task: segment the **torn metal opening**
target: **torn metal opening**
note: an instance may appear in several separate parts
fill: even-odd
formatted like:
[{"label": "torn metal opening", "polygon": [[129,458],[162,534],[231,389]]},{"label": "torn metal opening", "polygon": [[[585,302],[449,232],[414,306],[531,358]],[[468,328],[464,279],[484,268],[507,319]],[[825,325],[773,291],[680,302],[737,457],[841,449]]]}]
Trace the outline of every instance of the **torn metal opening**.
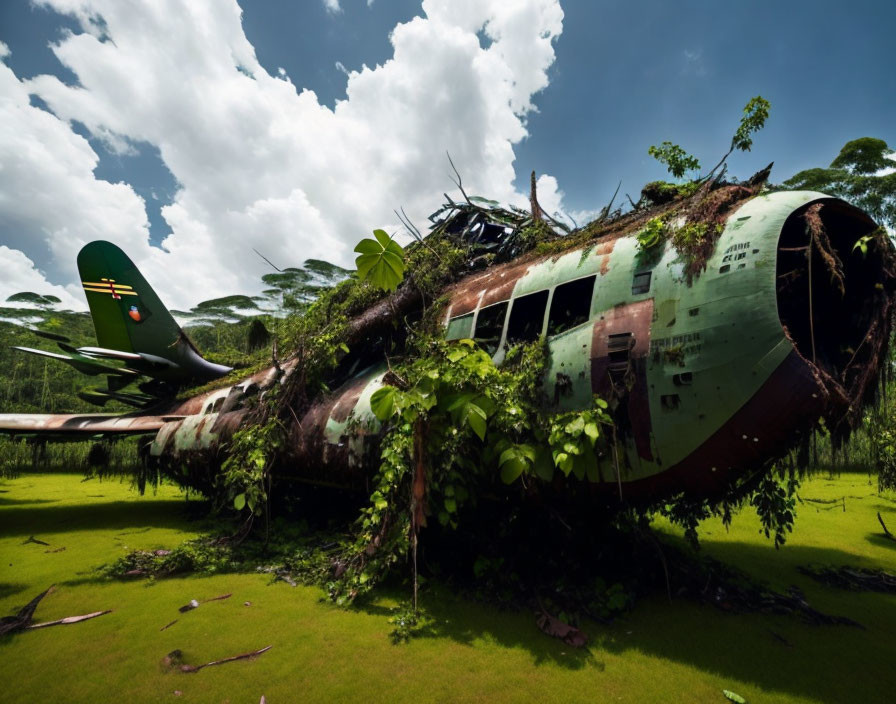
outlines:
[{"label": "torn metal opening", "polygon": [[862,406],[873,400],[890,333],[894,283],[894,257],[892,244],[882,235],[864,252],[855,245],[862,238],[874,234],[879,226],[864,213],[839,199],[823,199],[795,210],[785,222],[779,240],[777,256],[777,303],[780,322],[799,355],[810,365],[826,395],[826,420],[832,430],[845,420],[844,433],[858,421]]}]

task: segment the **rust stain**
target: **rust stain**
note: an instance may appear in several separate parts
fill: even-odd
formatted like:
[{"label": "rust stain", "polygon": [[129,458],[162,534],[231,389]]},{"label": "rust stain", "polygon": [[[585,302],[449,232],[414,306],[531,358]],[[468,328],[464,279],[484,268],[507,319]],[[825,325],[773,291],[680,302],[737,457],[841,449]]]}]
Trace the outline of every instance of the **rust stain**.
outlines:
[{"label": "rust stain", "polygon": [[340,423],[346,421],[357,403],[360,397],[370,380],[367,376],[363,376],[357,379],[349,381],[338,390],[338,395],[332,407],[330,416],[335,421]]},{"label": "rust stain", "polygon": [[488,280],[488,288],[485,293],[482,300],[481,307],[485,307],[500,302],[508,300],[511,296],[514,288],[519,280],[528,272],[531,267],[531,263],[524,263],[515,265],[502,271],[498,272]]},{"label": "rust stain", "polygon": [[[653,460],[650,438],[652,429],[649,405],[646,370],[650,339],[650,329],[653,313],[654,299],[619,305],[608,311],[593,325],[591,369],[592,391],[607,399],[614,391],[613,373],[621,375],[630,370],[634,377],[634,386],[625,394],[628,419],[639,457],[646,460]],[[611,348],[611,336],[630,334],[630,338],[616,338],[616,345]]]}]

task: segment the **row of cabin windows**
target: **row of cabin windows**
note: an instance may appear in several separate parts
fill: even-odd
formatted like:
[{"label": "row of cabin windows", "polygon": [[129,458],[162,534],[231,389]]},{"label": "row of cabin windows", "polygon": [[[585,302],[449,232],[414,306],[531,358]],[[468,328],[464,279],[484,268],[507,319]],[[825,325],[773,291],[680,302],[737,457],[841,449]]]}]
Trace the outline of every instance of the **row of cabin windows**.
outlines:
[{"label": "row of cabin windows", "polygon": [[[497,353],[506,319],[507,323],[506,343],[510,345],[537,340],[541,335],[550,292],[545,290],[515,298],[508,319],[507,308],[510,302],[505,301],[480,309],[476,322],[476,330],[472,331],[474,313],[450,319],[446,333],[447,340],[473,337],[491,354]],[[547,322],[547,336],[554,336],[588,321],[596,276],[591,276],[561,284],[554,291]],[[651,271],[634,273],[632,285],[632,295],[639,295],[649,293],[651,281]]]},{"label": "row of cabin windows", "polygon": [[[508,300],[480,309],[476,321],[475,331],[470,335],[473,321],[472,313],[449,320],[446,339],[457,339],[471,336],[490,354],[495,354],[500,344],[506,320],[507,328],[506,342],[510,345],[536,340],[541,336],[550,292],[546,290],[515,298],[508,318],[507,314]],[[547,322],[547,336],[554,336],[581,324],[589,319],[591,304],[596,275],[559,285],[554,291]]]}]

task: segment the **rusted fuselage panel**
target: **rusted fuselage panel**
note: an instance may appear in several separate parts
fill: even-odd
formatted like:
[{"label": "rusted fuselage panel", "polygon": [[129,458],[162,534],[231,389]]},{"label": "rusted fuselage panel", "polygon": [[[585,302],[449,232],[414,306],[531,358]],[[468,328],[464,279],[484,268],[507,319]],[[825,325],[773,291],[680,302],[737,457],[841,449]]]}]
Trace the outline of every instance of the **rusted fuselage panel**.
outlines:
[{"label": "rusted fuselage panel", "polygon": [[654,310],[653,298],[616,306],[594,322],[592,333],[591,372],[591,387],[593,392],[604,399],[618,399],[620,410],[617,414],[622,432],[628,432],[634,442],[639,459],[654,460],[651,448],[652,432],[647,375],[647,360],[650,344],[650,333]]},{"label": "rusted fuselage panel", "polygon": [[509,299],[511,293],[518,280],[528,271],[533,262],[515,264],[511,263],[503,264],[474,275],[467,277],[453,287],[449,292],[449,305],[446,312],[448,317],[456,317],[470,313],[480,307],[485,307],[494,303]]},{"label": "rusted fuselage panel", "polygon": [[378,445],[380,426],[370,407],[370,395],[382,385],[385,368],[378,365],[360,373],[329,396],[313,405],[305,414],[299,423],[292,426],[288,443],[293,475],[298,479],[325,484],[335,484],[351,488],[365,488],[372,469],[376,464],[375,456]]}]

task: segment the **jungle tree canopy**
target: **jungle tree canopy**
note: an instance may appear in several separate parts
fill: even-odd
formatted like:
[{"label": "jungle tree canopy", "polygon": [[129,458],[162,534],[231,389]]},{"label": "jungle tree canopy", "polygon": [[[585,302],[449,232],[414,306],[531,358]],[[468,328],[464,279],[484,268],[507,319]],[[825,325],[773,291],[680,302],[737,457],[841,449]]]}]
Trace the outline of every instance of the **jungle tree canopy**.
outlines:
[{"label": "jungle tree canopy", "polygon": [[892,229],[896,228],[896,162],[889,157],[895,153],[882,139],[864,137],[847,142],[828,168],[812,168],[799,172],[782,184],[787,188],[821,191],[844,198],[867,212],[875,219]]}]

